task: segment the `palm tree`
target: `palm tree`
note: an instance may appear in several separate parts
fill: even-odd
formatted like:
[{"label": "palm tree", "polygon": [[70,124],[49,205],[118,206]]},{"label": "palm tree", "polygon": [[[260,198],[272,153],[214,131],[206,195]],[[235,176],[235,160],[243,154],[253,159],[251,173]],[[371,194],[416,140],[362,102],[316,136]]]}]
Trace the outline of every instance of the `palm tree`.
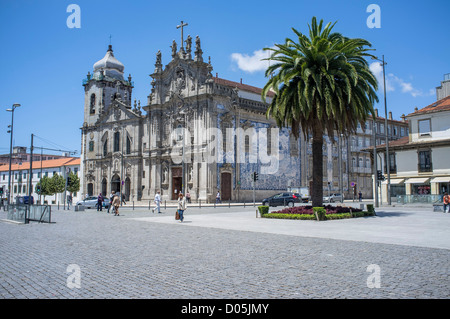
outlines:
[{"label": "palm tree", "polygon": [[364,58],[374,56],[369,53],[371,45],[368,41],[358,38],[352,39],[331,31],[335,24],[328,23],[324,28],[322,19],[318,25],[314,16],[309,29],[309,37],[292,28],[297,37],[298,41],[287,38],[284,44],[276,44],[274,48],[265,48],[264,50],[273,51],[268,60],[276,62],[266,69],[266,77],[270,77],[262,92],[262,98],[264,102],[268,91],[272,90],[275,94],[268,108],[266,116],[274,118],[280,128],[285,127],[290,127],[295,138],[299,137],[301,128],[306,140],[312,134],[313,178],[311,196],[313,206],[323,206],[323,135],[327,134],[333,141],[335,133],[342,134],[347,137],[355,132],[358,122],[364,124],[370,112],[374,117],[373,104],[379,100],[376,94],[378,85],[375,77],[370,70],[368,63]]}]

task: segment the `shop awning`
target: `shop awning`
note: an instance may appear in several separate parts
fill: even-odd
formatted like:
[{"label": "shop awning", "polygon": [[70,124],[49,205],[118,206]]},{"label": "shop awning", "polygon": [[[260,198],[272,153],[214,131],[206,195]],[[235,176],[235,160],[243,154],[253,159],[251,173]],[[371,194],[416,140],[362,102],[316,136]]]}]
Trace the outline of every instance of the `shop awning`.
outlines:
[{"label": "shop awning", "polygon": [[[404,181],[404,179],[390,179],[390,184],[393,185],[398,185],[403,183]],[[387,180],[385,180],[381,183],[385,185],[387,184]]]},{"label": "shop awning", "polygon": [[431,178],[425,177],[423,178],[410,178],[405,181],[405,184],[423,184],[427,183],[430,179]]},{"label": "shop awning", "polygon": [[450,183],[450,176],[444,176],[442,177],[437,177],[431,180],[430,182],[433,183]]}]

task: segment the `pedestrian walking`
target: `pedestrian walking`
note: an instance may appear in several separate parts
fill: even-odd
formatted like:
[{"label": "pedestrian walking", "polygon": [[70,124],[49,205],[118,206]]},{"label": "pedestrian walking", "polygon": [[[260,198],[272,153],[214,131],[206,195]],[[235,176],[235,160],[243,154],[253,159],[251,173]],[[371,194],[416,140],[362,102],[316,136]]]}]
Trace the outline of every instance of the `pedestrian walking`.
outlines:
[{"label": "pedestrian walking", "polygon": [[109,205],[107,211],[107,213],[110,213],[110,208],[111,210],[113,200],[114,198],[114,193],[116,192],[112,191],[109,197]]},{"label": "pedestrian walking", "polygon": [[121,194],[122,203],[125,205],[126,205],[125,196],[125,194]]},{"label": "pedestrian walking", "polygon": [[114,216],[119,216],[119,212],[120,200],[118,195],[116,195],[114,191],[112,192],[113,196],[113,200],[111,204],[113,206],[114,212]]},{"label": "pedestrian walking", "polygon": [[97,198],[97,211],[102,211],[103,201],[103,197],[101,193],[100,192]]},{"label": "pedestrian walking", "polygon": [[359,200],[361,203],[362,199],[362,193],[363,192],[359,191]]},{"label": "pedestrian walking", "polygon": [[179,194],[178,203],[178,208],[177,210],[179,215],[180,221],[181,222],[183,222],[184,216],[184,212],[186,209],[186,200],[183,195],[182,193]]},{"label": "pedestrian walking", "polygon": [[69,208],[70,210],[70,206],[72,205],[72,196],[70,193],[67,197],[68,210]]},{"label": "pedestrian walking", "polygon": [[219,190],[216,195],[216,203],[221,203],[221,198]]},{"label": "pedestrian walking", "polygon": [[444,213],[449,212],[450,214],[450,197],[447,192],[446,192],[443,197],[443,203]]},{"label": "pedestrian walking", "polygon": [[157,191],[157,195],[156,193],[154,201],[156,206],[157,207],[153,208],[153,213],[154,213],[156,209],[157,213],[160,213],[160,206],[161,200],[160,191]]},{"label": "pedestrian walking", "polygon": [[189,191],[187,191],[186,196],[187,203],[191,203],[191,197]]}]

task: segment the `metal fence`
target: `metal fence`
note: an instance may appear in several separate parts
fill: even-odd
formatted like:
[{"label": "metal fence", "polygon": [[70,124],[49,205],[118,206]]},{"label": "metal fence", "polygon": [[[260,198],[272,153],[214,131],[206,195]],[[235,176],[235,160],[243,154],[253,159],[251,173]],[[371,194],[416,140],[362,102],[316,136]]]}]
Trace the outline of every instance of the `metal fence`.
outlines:
[{"label": "metal fence", "polygon": [[400,204],[405,204],[424,203],[428,203],[432,204],[437,203],[441,203],[442,201],[443,195],[397,195],[397,202]]},{"label": "metal fence", "polygon": [[35,205],[15,204],[11,204],[5,206],[7,213],[7,219],[10,220],[24,223],[28,223],[31,221],[42,222],[47,223],[51,223],[51,206],[47,205]]}]

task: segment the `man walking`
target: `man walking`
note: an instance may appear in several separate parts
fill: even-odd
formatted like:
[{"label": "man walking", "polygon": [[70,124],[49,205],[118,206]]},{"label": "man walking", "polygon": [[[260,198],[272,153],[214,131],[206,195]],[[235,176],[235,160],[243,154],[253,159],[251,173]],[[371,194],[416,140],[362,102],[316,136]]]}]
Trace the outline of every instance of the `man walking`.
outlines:
[{"label": "man walking", "polygon": [[99,193],[97,200],[97,211],[102,211],[103,201],[103,197],[101,193]]},{"label": "man walking", "polygon": [[156,193],[154,201],[156,205],[157,206],[153,209],[153,213],[154,213],[156,209],[157,213],[160,213],[160,204],[161,202],[160,191],[157,191],[157,195]]}]

